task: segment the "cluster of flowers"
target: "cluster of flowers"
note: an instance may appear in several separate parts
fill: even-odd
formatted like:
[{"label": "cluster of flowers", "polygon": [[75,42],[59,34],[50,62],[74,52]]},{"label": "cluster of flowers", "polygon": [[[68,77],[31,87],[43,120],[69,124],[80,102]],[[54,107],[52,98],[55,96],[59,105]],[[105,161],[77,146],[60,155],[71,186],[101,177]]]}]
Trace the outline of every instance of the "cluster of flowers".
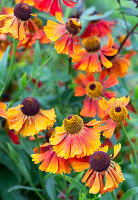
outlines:
[{"label": "cluster of flowers", "polygon": [[[84,33],[79,36],[82,26],[79,18],[69,18],[65,24],[62,18],[63,15],[60,0],[30,0],[28,6],[28,1],[22,0],[16,0],[17,4],[13,10],[5,10],[4,15],[0,15],[0,36],[4,38],[6,32],[19,41],[18,46],[32,46],[38,38],[41,43],[49,43],[54,41],[57,53],[62,54],[67,54],[72,60],[75,69],[85,71],[85,74],[80,73],[75,80],[76,85],[75,92],[75,96],[86,96],[84,100],[84,105],[80,113],[81,116],[94,118],[97,114],[101,120],[94,119],[88,123],[84,123],[83,119],[77,115],[70,115],[65,118],[61,127],[50,128],[48,141],[40,146],[40,150],[37,148],[34,149],[35,154],[31,155],[35,164],[41,163],[39,169],[46,172],[57,173],[71,173],[72,168],[77,172],[88,169],[82,180],[90,188],[89,192],[94,194],[98,193],[103,194],[108,191],[112,191],[118,187],[119,183],[124,180],[120,166],[116,163],[113,160],[120,151],[121,144],[114,145],[114,155],[107,155],[108,146],[101,147],[100,138],[101,134],[106,138],[111,138],[117,125],[129,118],[128,112],[126,108],[129,102],[129,97],[116,98],[115,93],[106,89],[118,84],[117,77],[125,77],[129,66],[131,54],[127,54],[124,56],[119,55],[119,46],[115,43],[111,36],[111,27],[115,27],[115,23],[104,20],[93,21],[89,23]],[[5,103],[0,102],[0,116],[6,118],[9,130],[14,130],[17,135],[20,133],[23,137],[38,135],[36,134],[53,126],[56,118],[54,107],[50,110],[42,110],[38,101],[32,97],[28,97],[22,100],[20,105],[11,108],[7,108]],[[48,20],[46,26],[42,27],[42,23],[40,19],[31,19],[32,16],[37,17],[32,12],[30,5],[41,11],[49,12],[51,15],[55,16],[58,22]],[[62,0],[66,6],[73,7],[75,3],[69,0]],[[102,38],[108,35],[108,42],[102,46]],[[123,39],[120,36],[118,39],[121,45]],[[124,45],[130,45],[129,41]],[[98,73],[99,78],[94,75]],[[5,12],[11,12],[9,15]]]}]

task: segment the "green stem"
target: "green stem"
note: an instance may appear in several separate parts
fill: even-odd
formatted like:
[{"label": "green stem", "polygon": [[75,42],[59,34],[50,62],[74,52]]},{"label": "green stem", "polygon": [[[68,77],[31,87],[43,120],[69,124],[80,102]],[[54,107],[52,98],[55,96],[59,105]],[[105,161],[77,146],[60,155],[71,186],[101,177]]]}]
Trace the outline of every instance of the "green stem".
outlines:
[{"label": "green stem", "polygon": [[0,7],[0,13],[1,11],[1,10],[4,4],[4,0],[2,0]]},{"label": "green stem", "polygon": [[[53,52],[55,53],[51,53],[53,54],[47,58],[49,59],[45,59],[47,60],[43,62],[40,68],[40,73],[36,81],[32,95],[32,96],[36,96],[35,95],[37,88],[37,86],[39,82],[39,80],[43,71],[44,66],[49,62],[56,52]],[[50,52],[51,52],[51,51],[50,50]],[[50,55],[50,54],[49,53],[49,55]]]},{"label": "green stem", "polygon": [[39,140],[37,136],[38,135],[35,135],[35,139],[37,144],[38,149],[38,153],[40,153],[40,149]]},{"label": "green stem", "polygon": [[138,167],[138,160],[137,156],[136,151],[128,135],[123,124],[123,122],[121,122],[122,130],[123,128],[124,133],[128,140],[134,153],[135,159]]},{"label": "green stem", "polygon": [[15,58],[16,49],[18,44],[18,39],[17,42],[14,38],[13,41],[13,50],[11,59],[10,66],[9,68],[7,77],[5,83],[5,88],[4,88],[5,90],[8,86],[11,76],[13,66]]},{"label": "green stem", "polygon": [[117,198],[115,192],[113,192],[115,191],[111,192],[112,198],[113,200],[117,200]]},{"label": "green stem", "polygon": [[[48,195],[46,194],[45,185],[43,181],[43,177],[41,172],[38,167],[39,174],[41,185],[44,191],[45,195]],[[40,153],[40,149],[39,140],[37,136],[38,135],[35,135],[35,139],[37,144],[38,149],[38,153]]]},{"label": "green stem", "polygon": [[[121,12],[122,16],[123,19],[125,24],[127,33],[129,33],[129,31],[127,23],[125,16],[123,12]],[[117,0],[120,7],[121,8],[122,7],[121,2],[120,0]]]}]

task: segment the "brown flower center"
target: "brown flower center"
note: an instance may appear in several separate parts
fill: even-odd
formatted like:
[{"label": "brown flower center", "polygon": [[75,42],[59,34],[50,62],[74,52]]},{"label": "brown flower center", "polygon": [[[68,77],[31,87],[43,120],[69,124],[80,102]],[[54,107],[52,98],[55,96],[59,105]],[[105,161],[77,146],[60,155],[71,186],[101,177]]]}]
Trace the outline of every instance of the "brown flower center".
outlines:
[{"label": "brown flower center", "polygon": [[128,114],[128,112],[125,106],[121,105],[117,105],[113,106],[110,110],[109,114],[113,121],[118,122],[120,122],[126,119]]},{"label": "brown flower center", "polygon": [[83,128],[83,120],[80,116],[76,115],[71,115],[67,117],[66,117],[63,122],[63,124],[65,131],[69,134],[78,134]]},{"label": "brown flower center", "polygon": [[87,51],[88,52],[97,52],[100,48],[101,44],[100,43],[100,39],[98,37],[94,36],[95,37],[90,37],[86,39],[85,38],[83,42],[85,47],[85,48]]},{"label": "brown flower center", "polygon": [[96,97],[100,96],[103,88],[100,82],[96,81],[93,81],[89,83],[86,88],[86,92],[88,96],[92,98],[92,97]]},{"label": "brown flower center", "polygon": [[28,116],[33,116],[37,114],[39,112],[40,108],[40,104],[39,103],[35,98],[31,97],[28,97],[24,99],[23,100],[21,103],[21,109],[22,113]]},{"label": "brown flower center", "polygon": [[110,158],[108,154],[102,151],[98,151],[94,152],[91,156],[89,160],[90,166],[93,170],[100,172],[107,170],[110,164]]},{"label": "brown flower center", "polygon": [[66,25],[66,30],[71,34],[75,35],[79,33],[80,33],[82,26],[81,21],[79,19],[75,18],[69,18],[68,21],[67,20],[65,27]]},{"label": "brown flower center", "polygon": [[21,3],[17,4],[14,8],[14,15],[19,19],[22,21],[26,21],[30,19],[32,13],[32,9],[31,8],[28,4],[24,3]]}]

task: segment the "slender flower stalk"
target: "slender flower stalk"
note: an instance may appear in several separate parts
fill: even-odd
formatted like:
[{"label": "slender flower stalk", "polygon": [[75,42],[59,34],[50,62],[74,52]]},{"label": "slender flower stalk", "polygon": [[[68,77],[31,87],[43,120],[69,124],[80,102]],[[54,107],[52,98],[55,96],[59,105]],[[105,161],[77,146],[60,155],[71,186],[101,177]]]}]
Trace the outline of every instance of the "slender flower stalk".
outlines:
[{"label": "slender flower stalk", "polygon": [[115,55],[119,54],[122,49],[122,48],[124,45],[126,41],[129,37],[134,31],[137,27],[138,26],[138,22],[128,33],[121,44],[118,50],[118,53]]},{"label": "slender flower stalk", "polygon": [[5,84],[5,88],[4,88],[5,90],[8,86],[8,84],[10,80],[11,75],[14,62],[15,58],[16,49],[18,44],[18,40],[14,39],[13,40],[13,51],[12,55],[9,69]]},{"label": "slender flower stalk", "polygon": [[[41,172],[38,167],[39,174],[41,185],[46,196],[47,194],[46,195],[45,185],[43,179],[43,177]],[[35,140],[37,144],[38,149],[38,153],[40,153],[40,149],[39,140],[36,134],[35,136]]]},{"label": "slender flower stalk", "polygon": [[121,123],[121,124],[123,131],[129,142],[134,153],[135,159],[138,167],[138,160],[136,151],[134,146],[133,145],[133,144],[130,139],[128,135],[122,122]]}]

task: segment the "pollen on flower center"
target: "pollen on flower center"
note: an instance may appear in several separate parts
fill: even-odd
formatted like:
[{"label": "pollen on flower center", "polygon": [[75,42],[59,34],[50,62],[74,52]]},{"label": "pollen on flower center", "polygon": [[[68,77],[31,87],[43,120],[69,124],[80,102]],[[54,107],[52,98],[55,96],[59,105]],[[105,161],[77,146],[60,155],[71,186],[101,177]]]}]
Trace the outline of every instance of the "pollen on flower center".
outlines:
[{"label": "pollen on flower center", "polygon": [[100,43],[100,39],[99,38],[95,36],[96,37],[91,37],[86,39],[85,38],[83,42],[86,50],[88,51],[86,52],[97,52],[100,48],[101,44]]},{"label": "pollen on flower center", "polygon": [[22,113],[28,116],[33,116],[37,114],[39,112],[40,108],[40,104],[39,103],[35,98],[31,97],[28,97],[24,99],[23,100],[21,103],[21,109]]},{"label": "pollen on flower center", "polygon": [[30,16],[31,18],[32,10],[31,8],[28,4],[24,3],[18,3],[14,8],[14,15],[19,19],[22,21],[26,21],[29,20]]},{"label": "pollen on flower center", "polygon": [[90,97],[96,97],[100,96],[103,88],[102,87],[101,83],[97,81],[92,81],[94,82],[91,82],[87,85],[86,90],[87,95]]},{"label": "pollen on flower center", "polygon": [[108,170],[108,168],[110,164],[110,158],[108,154],[102,151],[97,151],[95,152],[91,155],[91,156],[89,160],[90,166],[93,170],[100,172],[105,171],[107,168]]},{"label": "pollen on flower center", "polygon": [[82,26],[81,21],[79,19],[75,18],[69,18],[67,22],[66,23],[66,30],[71,34],[75,35],[79,33],[80,33]]},{"label": "pollen on flower center", "polygon": [[65,131],[69,134],[77,134],[82,130],[83,126],[83,120],[80,116],[76,115],[71,115],[67,117],[66,117],[63,122],[63,124]]},{"label": "pollen on flower center", "polygon": [[116,105],[112,107],[109,113],[110,117],[114,120],[112,121],[119,122],[120,122],[126,119],[128,114],[128,112],[125,106],[120,105]]}]

